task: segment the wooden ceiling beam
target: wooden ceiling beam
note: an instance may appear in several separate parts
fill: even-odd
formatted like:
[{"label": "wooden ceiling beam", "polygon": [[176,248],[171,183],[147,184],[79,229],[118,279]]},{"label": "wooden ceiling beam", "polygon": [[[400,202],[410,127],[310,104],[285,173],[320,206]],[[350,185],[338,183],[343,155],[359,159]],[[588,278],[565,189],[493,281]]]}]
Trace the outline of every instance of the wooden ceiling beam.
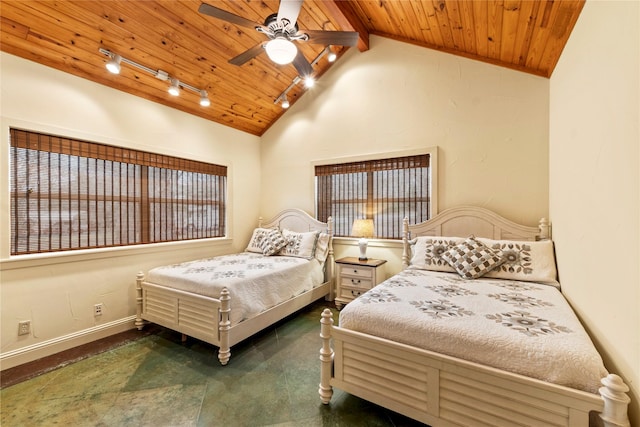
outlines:
[{"label": "wooden ceiling beam", "polygon": [[369,50],[369,31],[367,28],[357,15],[348,1],[331,0],[322,3],[329,13],[329,14],[338,24],[343,31],[358,31],[359,36],[357,48],[362,52]]}]

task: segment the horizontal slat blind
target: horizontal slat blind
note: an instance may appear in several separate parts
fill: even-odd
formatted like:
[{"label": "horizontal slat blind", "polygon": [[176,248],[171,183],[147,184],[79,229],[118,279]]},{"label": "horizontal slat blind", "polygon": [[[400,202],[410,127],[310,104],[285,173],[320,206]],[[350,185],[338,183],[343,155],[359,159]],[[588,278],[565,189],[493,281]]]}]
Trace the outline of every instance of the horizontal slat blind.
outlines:
[{"label": "horizontal slat blind", "polygon": [[333,217],[336,236],[349,236],[354,219],[369,218],[374,220],[376,238],[402,238],[402,219],[407,216],[412,223],[428,220],[430,197],[430,183],[429,154],[411,156],[356,162],[315,166],[316,182],[317,214],[319,221],[326,221],[329,216]]},{"label": "horizontal slat blind", "polygon": [[11,255],[105,247],[224,236],[225,230],[226,167],[217,165],[115,147],[16,129],[11,129]]}]

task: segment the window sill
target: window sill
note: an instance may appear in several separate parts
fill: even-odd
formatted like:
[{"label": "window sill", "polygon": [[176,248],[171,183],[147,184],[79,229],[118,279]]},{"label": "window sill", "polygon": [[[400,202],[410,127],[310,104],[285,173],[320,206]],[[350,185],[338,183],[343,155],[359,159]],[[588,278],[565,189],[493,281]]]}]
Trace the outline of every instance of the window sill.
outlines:
[{"label": "window sill", "polygon": [[182,247],[187,247],[190,249],[197,249],[201,247],[206,247],[231,245],[233,241],[231,238],[225,237],[223,238],[216,238],[171,242],[95,249],[66,251],[16,256],[0,260],[0,271],[43,266],[109,258],[115,258],[136,255],[152,254],[173,251]]}]

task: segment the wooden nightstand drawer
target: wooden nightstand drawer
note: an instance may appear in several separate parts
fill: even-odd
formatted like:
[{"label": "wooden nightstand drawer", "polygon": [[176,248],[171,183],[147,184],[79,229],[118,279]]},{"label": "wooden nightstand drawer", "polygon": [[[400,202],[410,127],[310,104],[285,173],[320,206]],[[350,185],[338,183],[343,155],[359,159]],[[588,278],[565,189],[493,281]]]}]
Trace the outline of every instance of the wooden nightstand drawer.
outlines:
[{"label": "wooden nightstand drawer", "polygon": [[341,271],[339,272],[340,276],[347,277],[353,277],[358,278],[369,279],[373,278],[374,273],[374,269],[370,267],[356,267],[349,265],[343,265],[339,267]]},{"label": "wooden nightstand drawer", "polygon": [[356,289],[345,287],[340,287],[340,293],[336,296],[339,298],[345,300],[352,300],[356,298],[368,290],[369,289]]},{"label": "wooden nightstand drawer", "polygon": [[370,289],[374,286],[371,278],[350,277],[346,276],[340,276],[340,287],[348,287],[362,289],[364,288],[365,290]]}]

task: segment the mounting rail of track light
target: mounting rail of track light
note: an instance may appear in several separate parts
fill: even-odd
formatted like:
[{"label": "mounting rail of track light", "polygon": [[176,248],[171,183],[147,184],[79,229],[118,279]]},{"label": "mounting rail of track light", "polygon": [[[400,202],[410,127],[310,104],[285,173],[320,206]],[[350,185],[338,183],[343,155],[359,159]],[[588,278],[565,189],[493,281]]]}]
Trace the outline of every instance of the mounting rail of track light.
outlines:
[{"label": "mounting rail of track light", "polygon": [[[300,82],[304,81],[305,88],[309,89],[314,86],[315,81],[312,76],[305,76],[304,78],[298,75],[294,78],[289,86],[274,100],[274,104],[281,103],[282,108],[285,109],[289,108],[290,102],[287,96],[288,92],[296,85]],[[323,51],[319,53],[316,57],[310,64],[313,66],[317,64],[323,56],[327,55],[328,62],[334,62],[337,56],[333,49],[331,45],[328,45]]]},{"label": "mounting rail of track light", "polygon": [[204,107],[209,107],[210,103],[206,89],[200,89],[180,81],[176,78],[171,76],[166,72],[160,69],[155,70],[119,55],[103,48],[99,48],[99,52],[110,58],[106,65],[107,70],[114,74],[119,74],[122,62],[146,72],[163,81],[168,81],[170,84],[168,91],[171,95],[175,96],[179,95],[180,88],[187,89],[200,95],[200,105]]}]

